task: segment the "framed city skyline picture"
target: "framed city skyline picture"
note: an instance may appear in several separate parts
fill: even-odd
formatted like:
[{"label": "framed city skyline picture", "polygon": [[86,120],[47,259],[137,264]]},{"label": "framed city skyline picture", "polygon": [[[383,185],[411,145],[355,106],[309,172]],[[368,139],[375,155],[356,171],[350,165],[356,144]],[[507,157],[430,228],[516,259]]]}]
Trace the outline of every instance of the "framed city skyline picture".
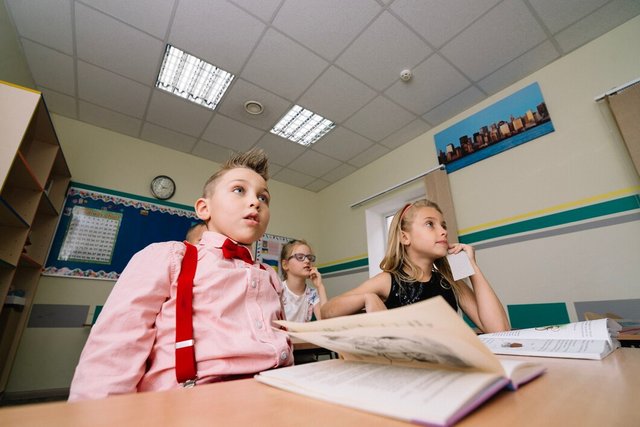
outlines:
[{"label": "framed city skyline picture", "polygon": [[542,136],[555,130],[540,89],[538,83],[533,83],[528,86],[440,132],[434,135],[435,145],[439,164],[445,165],[447,172],[450,173],[494,155]]}]

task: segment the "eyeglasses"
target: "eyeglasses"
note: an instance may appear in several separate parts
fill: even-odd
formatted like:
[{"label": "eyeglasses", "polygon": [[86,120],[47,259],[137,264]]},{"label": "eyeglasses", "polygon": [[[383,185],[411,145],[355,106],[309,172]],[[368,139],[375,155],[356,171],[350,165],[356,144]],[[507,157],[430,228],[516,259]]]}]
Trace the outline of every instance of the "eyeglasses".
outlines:
[{"label": "eyeglasses", "polygon": [[302,262],[306,259],[313,263],[316,259],[316,256],[312,254],[308,254],[296,253],[291,255],[288,259],[289,260],[293,258],[294,258],[298,261]]}]

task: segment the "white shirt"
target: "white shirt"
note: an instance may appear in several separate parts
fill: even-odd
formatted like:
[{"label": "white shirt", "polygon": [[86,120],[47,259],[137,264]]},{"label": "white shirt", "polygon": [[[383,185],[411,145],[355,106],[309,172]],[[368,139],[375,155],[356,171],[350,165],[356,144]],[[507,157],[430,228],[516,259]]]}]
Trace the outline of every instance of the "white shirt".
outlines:
[{"label": "white shirt", "polygon": [[297,295],[288,288],[286,281],[283,281],[282,303],[284,308],[286,321],[307,322],[311,320],[315,305],[319,303],[319,297],[316,289],[306,286],[305,291],[302,295]]}]

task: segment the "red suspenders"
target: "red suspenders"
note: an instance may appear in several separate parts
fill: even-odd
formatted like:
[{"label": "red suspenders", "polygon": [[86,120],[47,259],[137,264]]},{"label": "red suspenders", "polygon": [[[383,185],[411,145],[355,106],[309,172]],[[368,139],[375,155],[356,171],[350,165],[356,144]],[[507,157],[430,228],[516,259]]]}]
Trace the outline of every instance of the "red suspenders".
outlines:
[{"label": "red suspenders", "polygon": [[182,261],[180,274],[178,280],[176,311],[175,368],[177,381],[185,387],[190,387],[194,385],[197,378],[194,347],[192,315],[193,282],[197,265],[197,248],[185,241],[186,251]]}]

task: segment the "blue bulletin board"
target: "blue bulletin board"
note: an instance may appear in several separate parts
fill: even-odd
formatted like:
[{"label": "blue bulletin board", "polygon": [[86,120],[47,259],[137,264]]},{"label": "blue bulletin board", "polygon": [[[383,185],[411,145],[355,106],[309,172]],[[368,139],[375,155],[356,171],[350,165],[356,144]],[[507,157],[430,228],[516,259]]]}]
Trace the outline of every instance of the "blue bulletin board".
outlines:
[{"label": "blue bulletin board", "polygon": [[116,280],[134,254],[152,243],[166,241],[183,241],[189,227],[199,221],[192,207],[77,183],[71,183],[43,272],[44,275]]}]

